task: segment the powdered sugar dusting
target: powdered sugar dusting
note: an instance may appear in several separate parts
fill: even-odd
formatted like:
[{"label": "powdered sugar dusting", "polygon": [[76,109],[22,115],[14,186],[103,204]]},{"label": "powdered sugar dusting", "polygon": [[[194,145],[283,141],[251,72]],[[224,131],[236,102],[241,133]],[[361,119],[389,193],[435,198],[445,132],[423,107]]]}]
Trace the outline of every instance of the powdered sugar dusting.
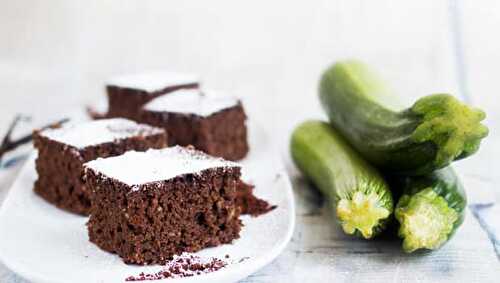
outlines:
[{"label": "powdered sugar dusting", "polygon": [[174,257],[171,261],[167,262],[161,270],[155,273],[141,273],[136,276],[130,276],[125,279],[125,281],[143,281],[158,280],[170,278],[176,278],[189,277],[208,273],[216,271],[228,265],[228,262],[224,260],[216,258],[202,258],[197,256],[185,253]]},{"label": "powdered sugar dusting", "polygon": [[198,173],[206,169],[215,168],[242,167],[238,163],[227,161],[223,159],[210,156],[200,151],[195,150],[178,146],[161,149],[151,149],[145,152],[130,151],[120,156],[105,158],[99,158],[83,165],[108,177],[113,178],[137,189],[139,185],[152,182],[159,181],[168,180],[177,176],[190,173]]},{"label": "powdered sugar dusting", "polygon": [[199,83],[199,77],[192,74],[180,73],[168,71],[152,71],[148,72],[122,75],[111,78],[107,83],[108,86],[116,86],[118,87],[142,90],[151,93],[162,90],[166,88],[171,87]]},{"label": "powdered sugar dusting", "polygon": [[215,95],[212,91],[206,92],[211,95],[204,95],[200,90],[192,89],[181,89],[164,96],[159,97],[154,99],[144,106],[145,110],[156,112],[168,112],[199,115],[198,116],[206,117],[225,109],[233,107],[239,103],[239,101],[236,97]]},{"label": "powdered sugar dusting", "polygon": [[146,125],[137,123],[123,118],[115,118],[111,119],[106,119],[98,120],[77,124],[72,123],[64,124],[61,128],[53,129],[48,129],[40,133],[44,137],[79,148],[84,148],[88,146],[97,145],[104,143],[110,142],[135,136],[158,134],[164,132],[164,130]]}]

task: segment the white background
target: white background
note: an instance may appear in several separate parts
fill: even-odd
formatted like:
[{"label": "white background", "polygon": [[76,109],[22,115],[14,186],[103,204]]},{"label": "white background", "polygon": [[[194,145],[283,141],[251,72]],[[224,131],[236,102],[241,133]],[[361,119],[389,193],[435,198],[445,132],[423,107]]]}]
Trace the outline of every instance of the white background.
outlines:
[{"label": "white background", "polygon": [[[49,1],[1,0],[0,5],[0,122],[2,131],[17,112],[32,115],[36,120],[45,122],[59,118],[69,111],[104,98],[104,81],[114,74],[161,68],[199,73],[207,87],[226,91],[243,98],[251,118],[261,121],[273,133],[282,155],[286,157],[289,131],[294,125],[306,118],[323,116],[316,98],[316,91],[319,74],[332,62],[346,58],[360,58],[379,68],[410,104],[416,97],[435,92],[450,92],[460,97],[467,95],[470,102],[487,110],[489,128],[494,128],[500,119],[498,92],[500,57],[500,42],[498,34],[500,27],[500,1],[449,1],[439,0],[405,1],[316,0],[312,1],[263,0],[247,1],[224,0],[202,1],[187,0],[179,1],[164,0],[122,1],[99,0],[81,1],[53,0]],[[488,157],[482,164],[500,155],[493,145],[500,137],[493,129],[480,154]]]},{"label": "white background", "polygon": [[[232,0],[196,1],[191,0],[177,1],[112,1],[108,0],[74,1],[55,0],[49,1],[3,0],[0,5],[0,86],[2,121],[7,120],[16,113],[21,112],[39,117],[51,112],[80,107],[104,96],[103,83],[109,76],[119,73],[162,68],[199,73],[207,87],[221,89],[243,97],[253,118],[266,121],[269,127],[279,131],[307,117],[320,115],[316,95],[318,76],[330,63],[343,58],[360,58],[380,68],[402,94],[412,98],[435,92],[450,92],[459,95],[455,45],[453,33],[453,11],[457,11],[465,64],[468,92],[474,96],[474,102],[487,109],[495,102],[496,71],[500,58],[497,31],[500,26],[500,3],[496,1],[338,1],[325,0],[307,1],[236,1]],[[487,111],[491,118],[495,118],[495,111]],[[459,3],[458,8],[453,8],[450,3]]]},{"label": "white background", "polygon": [[500,1],[442,1],[438,0],[404,1],[317,0],[313,1],[269,0],[240,1],[232,0],[120,1],[100,0],[78,1],[54,0],[50,1],[0,0],[0,131],[4,131],[7,125],[16,113],[30,114],[40,123],[59,118],[71,110],[104,98],[104,82],[109,76],[119,73],[161,68],[199,73],[207,87],[227,91],[243,98],[251,119],[259,120],[272,133],[280,154],[287,160],[289,131],[302,119],[323,116],[316,98],[316,91],[319,74],[331,63],[342,58],[360,58],[380,69],[409,103],[418,97],[435,92],[450,92],[486,110],[491,134],[477,155],[457,165],[462,173],[481,177],[492,185],[500,179],[494,160],[500,159],[500,150],[495,147],[499,140],[500,104],[499,91],[500,71]]},{"label": "white background", "polygon": [[[362,58],[387,72],[389,77],[404,94],[417,97],[432,92],[456,91],[453,52],[451,48],[449,1],[261,1],[191,1],[111,1],[107,0],[81,1],[3,1],[0,5],[0,81],[2,117],[7,119],[19,112],[43,116],[46,112],[63,111],[71,106],[79,107],[103,96],[103,81],[113,74],[150,69],[165,68],[199,73],[207,87],[225,90],[245,98],[253,118],[268,122],[269,127],[279,131],[306,117],[319,114],[316,92],[318,77],[322,70],[336,60],[348,57]],[[478,21],[489,24],[483,15],[472,15],[475,24],[469,26],[473,35],[484,27]],[[480,54],[484,49],[471,49],[488,45],[490,36],[486,35],[469,50]],[[497,49],[489,46],[487,50],[493,54]]]}]

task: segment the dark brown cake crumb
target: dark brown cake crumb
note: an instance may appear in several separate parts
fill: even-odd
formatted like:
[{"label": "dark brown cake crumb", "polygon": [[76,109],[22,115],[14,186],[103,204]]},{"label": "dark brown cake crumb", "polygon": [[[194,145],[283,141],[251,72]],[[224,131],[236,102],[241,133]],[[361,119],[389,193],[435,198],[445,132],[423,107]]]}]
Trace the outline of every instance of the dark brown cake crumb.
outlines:
[{"label": "dark brown cake crumb", "polygon": [[248,214],[254,217],[256,217],[271,211],[277,207],[276,205],[271,205],[266,201],[262,199],[256,197],[253,193],[254,186],[250,184],[244,182],[240,180],[237,185],[237,189],[236,204],[241,209],[241,214]]},{"label": "dark brown cake crumb", "polygon": [[188,277],[216,271],[228,265],[228,263],[223,260],[217,258],[203,259],[197,256],[192,255],[182,254],[167,262],[163,268],[158,272],[149,274],[145,273],[141,273],[137,276],[130,276],[125,279],[125,281],[145,281],[160,280],[170,278],[175,278]]}]

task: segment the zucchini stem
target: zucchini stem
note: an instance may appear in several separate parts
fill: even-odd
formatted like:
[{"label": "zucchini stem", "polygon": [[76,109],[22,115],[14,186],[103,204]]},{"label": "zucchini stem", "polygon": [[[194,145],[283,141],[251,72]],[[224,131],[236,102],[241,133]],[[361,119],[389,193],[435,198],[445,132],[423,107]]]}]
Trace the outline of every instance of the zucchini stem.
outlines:
[{"label": "zucchini stem", "polygon": [[421,117],[421,122],[414,131],[411,137],[416,143],[431,142],[437,146],[437,152],[434,165],[438,168],[445,166],[454,160],[470,156],[478,150],[481,140],[488,135],[488,128],[480,123],[486,116],[482,110],[471,107],[461,102],[452,96],[447,94],[433,94],[420,99],[412,106],[411,111]]},{"label": "zucchini stem", "polygon": [[433,250],[438,248],[446,242],[453,231],[455,222],[459,219],[458,212],[451,208],[443,197],[440,196],[430,188],[427,188],[411,196],[405,194],[400,198],[395,211],[395,216],[401,225],[398,234],[403,240],[403,251],[410,253],[418,249],[429,249]]}]

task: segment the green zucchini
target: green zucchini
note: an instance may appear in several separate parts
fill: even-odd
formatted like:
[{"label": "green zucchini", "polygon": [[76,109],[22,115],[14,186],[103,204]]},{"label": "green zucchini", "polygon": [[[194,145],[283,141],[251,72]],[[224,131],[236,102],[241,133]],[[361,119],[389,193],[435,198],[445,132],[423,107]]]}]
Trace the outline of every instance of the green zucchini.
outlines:
[{"label": "green zucchini", "polygon": [[395,218],[400,223],[398,234],[403,240],[403,250],[409,253],[419,249],[426,249],[433,250],[439,248],[450,239],[460,225],[463,223],[467,201],[465,192],[460,181],[451,166],[423,176],[407,177],[399,177],[390,184],[403,189],[403,193],[398,202],[395,211]]},{"label": "green zucchini", "polygon": [[328,123],[320,121],[306,121],[297,127],[294,131],[291,138],[291,155],[296,165],[317,187],[327,198],[336,212],[337,217],[345,233],[360,236],[369,239],[384,230],[393,211],[393,198],[388,185],[376,169],[363,160]]},{"label": "green zucchini", "polygon": [[485,112],[464,104],[449,94],[435,94],[421,98],[410,108],[401,110],[396,104],[397,98],[380,78],[365,65],[356,61],[346,61],[335,64],[324,73],[320,81],[319,94],[322,106],[326,111],[332,124],[366,160],[381,169],[397,174],[422,175],[447,166],[453,161],[470,156],[478,150],[481,139],[487,136],[488,130],[481,122],[485,117]]}]

